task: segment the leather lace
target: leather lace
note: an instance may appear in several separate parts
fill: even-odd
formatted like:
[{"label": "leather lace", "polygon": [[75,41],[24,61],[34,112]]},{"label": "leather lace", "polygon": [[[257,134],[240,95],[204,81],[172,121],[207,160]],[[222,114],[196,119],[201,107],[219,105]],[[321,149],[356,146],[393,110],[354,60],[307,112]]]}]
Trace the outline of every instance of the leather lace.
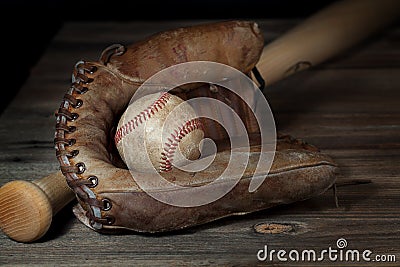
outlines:
[{"label": "leather lace", "polygon": [[[97,199],[96,195],[91,189],[98,185],[99,179],[95,176],[84,177],[86,166],[84,162],[74,164],[69,160],[79,155],[79,150],[71,148],[75,145],[76,140],[72,138],[67,138],[68,134],[75,132],[78,127],[69,125],[69,122],[75,121],[79,119],[79,112],[74,112],[84,105],[84,100],[78,97],[89,91],[89,84],[95,80],[88,76],[97,72],[97,67],[87,62],[79,61],[74,67],[71,87],[64,96],[60,107],[56,113],[57,122],[54,142],[56,150],[56,156],[60,163],[60,169],[66,178],[67,184],[75,193],[79,200],[87,205],[86,214],[92,227],[99,229],[105,224],[110,225],[115,222],[115,218],[109,215],[102,216],[101,211],[111,210],[112,205],[111,201],[107,199]],[[105,65],[113,54],[119,55],[125,52],[125,48],[120,45],[114,45],[104,50],[99,61]]]}]

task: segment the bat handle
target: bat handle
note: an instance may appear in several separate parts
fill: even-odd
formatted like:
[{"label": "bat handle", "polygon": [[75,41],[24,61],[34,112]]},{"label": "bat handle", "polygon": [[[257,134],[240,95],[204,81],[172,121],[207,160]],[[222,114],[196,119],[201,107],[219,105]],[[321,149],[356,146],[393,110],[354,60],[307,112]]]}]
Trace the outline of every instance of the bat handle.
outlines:
[{"label": "bat handle", "polygon": [[400,15],[400,1],[396,0],[342,0],[334,3],[324,8],[278,38],[265,46],[257,67],[259,71],[265,80],[267,85],[269,85],[299,71],[307,69],[335,56],[397,20]]},{"label": "bat handle", "polygon": [[57,172],[45,177],[31,182],[19,180],[12,181],[7,183],[0,188],[0,228],[7,236],[16,241],[21,242],[32,242],[42,237],[48,230],[52,221],[52,217],[66,205],[75,198],[74,193],[68,186],[61,172]]}]

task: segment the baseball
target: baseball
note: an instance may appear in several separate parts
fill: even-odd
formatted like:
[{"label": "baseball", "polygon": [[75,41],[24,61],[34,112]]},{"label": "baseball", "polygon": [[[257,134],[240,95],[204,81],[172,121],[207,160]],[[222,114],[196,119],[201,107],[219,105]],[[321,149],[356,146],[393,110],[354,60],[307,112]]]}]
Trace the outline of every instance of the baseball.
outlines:
[{"label": "baseball", "polygon": [[201,123],[194,109],[187,103],[180,98],[172,94],[164,92],[147,95],[131,103],[120,118],[115,136],[115,144],[122,159],[130,170],[142,172],[154,171],[154,168],[158,172],[168,172],[175,166],[179,166],[199,158],[200,154],[200,150],[199,145],[204,136]]}]

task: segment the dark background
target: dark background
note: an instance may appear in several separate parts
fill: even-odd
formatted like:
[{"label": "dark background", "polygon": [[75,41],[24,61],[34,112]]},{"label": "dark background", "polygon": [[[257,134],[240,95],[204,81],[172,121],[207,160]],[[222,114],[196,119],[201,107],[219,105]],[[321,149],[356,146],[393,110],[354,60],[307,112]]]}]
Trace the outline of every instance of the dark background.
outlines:
[{"label": "dark background", "polygon": [[307,0],[300,1],[288,0],[250,0],[246,1],[224,0],[220,1],[204,0],[200,1],[190,0],[185,1],[181,0],[166,1],[156,0],[132,1],[73,1],[69,0],[51,1],[40,0],[34,1],[4,0],[0,2],[1,13],[2,45],[1,52],[2,80],[0,108],[0,115],[24,83],[29,75],[31,67],[35,65],[53,37],[66,21],[123,21],[150,20],[154,21],[188,19],[256,19],[260,18],[271,19],[287,18],[300,19],[309,16],[318,10],[334,1],[328,0],[311,1]]}]

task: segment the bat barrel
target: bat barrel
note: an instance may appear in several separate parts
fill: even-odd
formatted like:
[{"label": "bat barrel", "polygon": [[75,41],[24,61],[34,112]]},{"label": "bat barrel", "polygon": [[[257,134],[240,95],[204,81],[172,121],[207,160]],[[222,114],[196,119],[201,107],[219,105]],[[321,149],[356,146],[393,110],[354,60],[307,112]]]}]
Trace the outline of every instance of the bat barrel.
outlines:
[{"label": "bat barrel", "polygon": [[32,182],[18,180],[9,182],[4,185],[0,188],[0,228],[7,236],[16,241],[21,242],[32,242],[37,240],[43,236],[48,230],[52,222],[52,218],[57,212],[74,198],[74,194],[68,187],[62,174],[58,172]]}]

